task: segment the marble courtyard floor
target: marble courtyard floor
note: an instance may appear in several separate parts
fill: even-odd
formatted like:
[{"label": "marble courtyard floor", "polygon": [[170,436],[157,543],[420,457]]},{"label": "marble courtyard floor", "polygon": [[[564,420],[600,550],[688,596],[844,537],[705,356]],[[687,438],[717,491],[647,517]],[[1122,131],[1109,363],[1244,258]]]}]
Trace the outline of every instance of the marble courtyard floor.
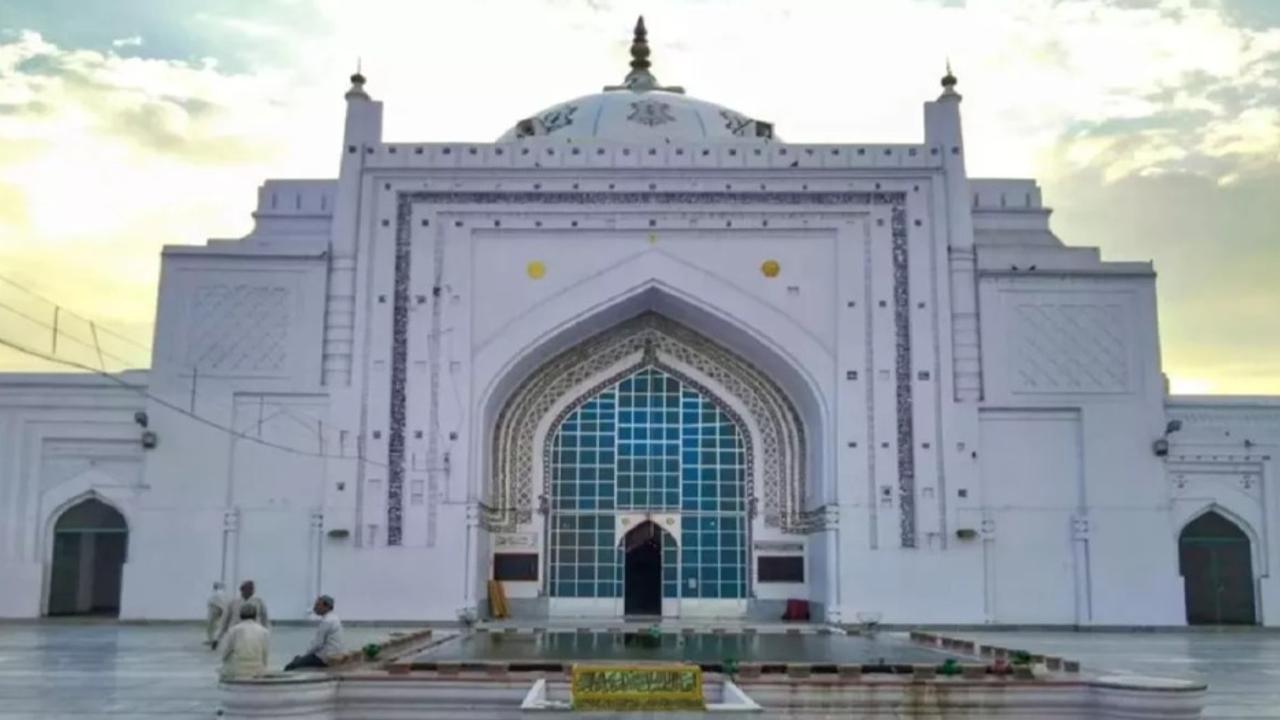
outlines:
[{"label": "marble courtyard floor", "polygon": [[[203,644],[204,628],[195,624],[132,625],[105,621],[49,621],[38,623],[0,623],[0,720],[106,718],[113,720],[131,718],[214,719],[218,699],[216,654]],[[314,632],[308,625],[274,626],[270,646],[270,665],[277,670],[307,646]],[[344,629],[345,642],[352,649],[371,641],[386,637],[395,627],[352,626]]]},{"label": "marble courtyard floor", "polygon": [[[136,718],[213,719],[217,701],[214,654],[200,644],[204,631],[195,625],[125,625],[103,622],[0,623],[0,720],[39,719]],[[1205,718],[1280,718],[1280,633],[1262,631],[1119,633],[1022,632],[955,632],[944,634],[1079,659],[1088,671],[1107,671],[1201,680],[1210,684]],[[272,637],[272,666],[279,667],[305,646],[312,632],[308,626],[277,626]],[[394,627],[347,627],[347,644],[353,648],[391,633]]]},{"label": "marble courtyard floor", "polygon": [[1085,671],[1110,671],[1123,674],[1139,674],[1201,681],[1209,684],[1203,717],[1218,719],[1255,718],[1280,718],[1280,633],[1265,630],[1231,629],[1219,631],[1211,630],[1125,633],[1115,632],[945,632],[941,634],[1061,656],[1080,661]]}]

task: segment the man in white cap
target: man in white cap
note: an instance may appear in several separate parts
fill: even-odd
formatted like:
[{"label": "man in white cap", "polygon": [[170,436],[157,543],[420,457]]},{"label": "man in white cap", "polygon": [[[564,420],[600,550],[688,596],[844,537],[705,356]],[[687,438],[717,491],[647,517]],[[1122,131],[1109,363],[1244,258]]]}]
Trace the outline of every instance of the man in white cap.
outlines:
[{"label": "man in white cap", "polygon": [[333,611],[334,599],[327,595],[320,595],[313,604],[313,612],[321,618],[314,639],[304,654],[293,658],[284,669],[288,671],[299,669],[328,667],[335,658],[343,653],[342,623]]}]

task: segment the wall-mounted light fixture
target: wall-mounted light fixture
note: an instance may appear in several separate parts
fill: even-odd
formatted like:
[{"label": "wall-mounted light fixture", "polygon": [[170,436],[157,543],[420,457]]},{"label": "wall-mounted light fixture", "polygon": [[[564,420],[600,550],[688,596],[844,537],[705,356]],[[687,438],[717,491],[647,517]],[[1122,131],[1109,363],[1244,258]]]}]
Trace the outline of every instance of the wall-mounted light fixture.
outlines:
[{"label": "wall-mounted light fixture", "polygon": [[1153,453],[1158,457],[1167,457],[1170,447],[1168,436],[1173,433],[1180,431],[1182,427],[1182,420],[1174,419],[1168,421],[1164,434],[1159,438],[1153,442]]}]

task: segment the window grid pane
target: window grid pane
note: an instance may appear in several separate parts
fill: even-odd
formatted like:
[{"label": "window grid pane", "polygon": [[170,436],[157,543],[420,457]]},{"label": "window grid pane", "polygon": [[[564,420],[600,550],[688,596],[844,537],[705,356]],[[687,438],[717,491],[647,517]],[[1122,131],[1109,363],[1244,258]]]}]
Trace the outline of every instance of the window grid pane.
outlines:
[{"label": "window grid pane", "polygon": [[662,596],[668,598],[744,598],[747,586],[747,531],[745,486],[745,451],[737,425],[713,401],[678,380],[655,368],[645,368],[589,400],[568,416],[551,439],[550,595],[558,597],[622,597],[624,554],[613,542],[617,509],[682,512],[681,549],[669,535],[662,542]]}]

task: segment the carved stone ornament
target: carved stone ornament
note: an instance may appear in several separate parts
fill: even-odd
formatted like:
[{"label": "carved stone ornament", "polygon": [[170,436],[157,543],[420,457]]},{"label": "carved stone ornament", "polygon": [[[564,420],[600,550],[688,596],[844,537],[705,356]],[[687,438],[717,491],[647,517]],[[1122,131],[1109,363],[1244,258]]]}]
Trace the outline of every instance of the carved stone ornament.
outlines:
[{"label": "carved stone ornament", "polygon": [[653,100],[644,100],[631,103],[632,110],[626,119],[646,126],[653,127],[674,121],[675,117],[671,113],[669,103]]}]

